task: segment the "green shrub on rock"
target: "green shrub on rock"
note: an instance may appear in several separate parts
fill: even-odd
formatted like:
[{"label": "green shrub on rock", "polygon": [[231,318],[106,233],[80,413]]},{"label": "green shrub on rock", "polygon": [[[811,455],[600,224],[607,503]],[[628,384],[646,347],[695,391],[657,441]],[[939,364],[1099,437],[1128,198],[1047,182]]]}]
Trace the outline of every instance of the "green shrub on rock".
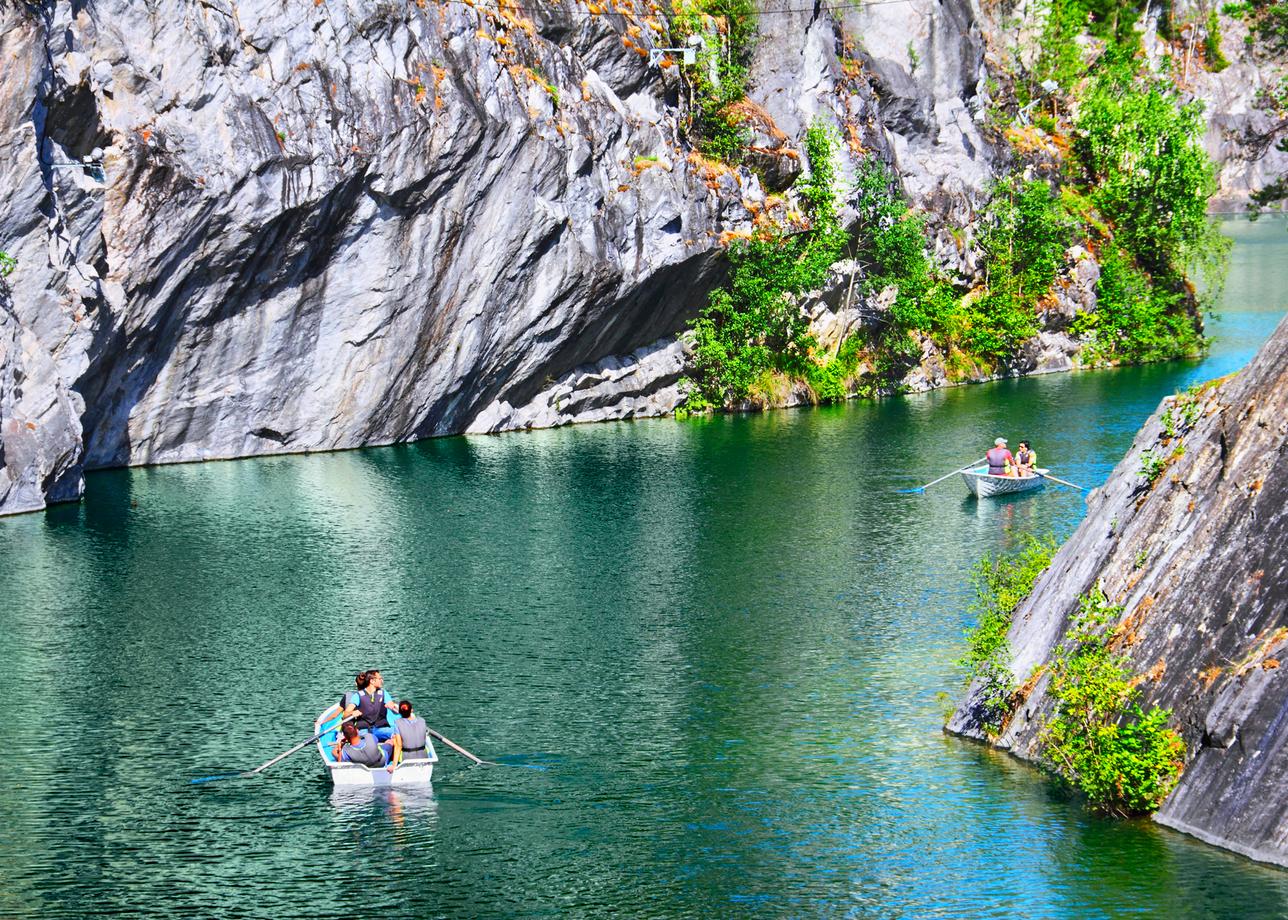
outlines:
[{"label": "green shrub on rock", "polygon": [[829,267],[841,257],[848,238],[837,215],[834,167],[836,139],[831,129],[818,121],[807,130],[805,147],[812,173],[800,182],[799,196],[811,224],[808,230],[792,234],[776,227],[734,244],[729,249],[730,280],[727,286],[712,293],[707,305],[691,325],[694,343],[690,367],[685,380],[685,412],[722,407],[744,400],[768,370],[804,378],[810,370],[815,341],[797,298],[801,293],[821,287]]},{"label": "green shrub on rock", "polygon": [[971,609],[977,614],[976,626],[967,631],[968,651],[957,663],[966,670],[967,683],[980,681],[985,728],[996,733],[1008,713],[1015,688],[1015,678],[1010,669],[1011,652],[1007,637],[1015,610],[1031,591],[1038,577],[1048,567],[1056,549],[1054,537],[1040,539],[1026,534],[1024,545],[1016,552],[1008,555],[985,556],[971,573],[977,600]]},{"label": "green shrub on rock", "polygon": [[1183,768],[1186,749],[1182,737],[1166,726],[1171,712],[1152,706],[1147,712],[1139,703],[1141,694],[1127,667],[1127,656],[1112,651],[1105,630],[1121,615],[1122,607],[1110,604],[1098,585],[1080,599],[1078,612],[1050,667],[1050,692],[1056,707],[1042,734],[1045,759],[1059,776],[1086,795],[1093,807],[1117,815],[1142,814],[1156,810],[1176,784]]}]

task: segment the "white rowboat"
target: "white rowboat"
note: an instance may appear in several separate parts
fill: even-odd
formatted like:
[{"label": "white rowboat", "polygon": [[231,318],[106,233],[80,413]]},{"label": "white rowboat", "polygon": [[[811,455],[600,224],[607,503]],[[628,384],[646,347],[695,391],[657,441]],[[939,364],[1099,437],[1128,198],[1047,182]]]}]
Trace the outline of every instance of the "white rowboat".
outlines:
[{"label": "white rowboat", "polygon": [[[980,498],[1024,492],[1039,488],[1045,483],[1043,476],[1032,474],[1021,477],[1012,477],[989,474],[987,465],[972,469],[961,471],[960,475],[973,495]],[[1050,470],[1038,468],[1037,473],[1046,474]]]},{"label": "white rowboat", "polygon": [[[339,736],[340,710],[338,706],[331,706],[320,714],[315,723],[315,734],[319,735],[317,743],[319,754],[335,786],[340,787],[373,787],[422,785],[430,783],[437,756],[431,740],[426,738],[426,749],[427,759],[415,760],[404,759],[391,774],[385,767],[371,768],[363,765],[336,761],[332,755],[332,750]],[[391,712],[388,717],[391,725],[396,725],[397,716]]]}]

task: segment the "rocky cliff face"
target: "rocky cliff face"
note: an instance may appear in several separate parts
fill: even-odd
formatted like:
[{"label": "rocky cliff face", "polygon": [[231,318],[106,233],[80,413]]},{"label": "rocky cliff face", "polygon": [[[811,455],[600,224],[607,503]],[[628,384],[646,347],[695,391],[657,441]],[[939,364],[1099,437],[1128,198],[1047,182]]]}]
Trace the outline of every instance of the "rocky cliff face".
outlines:
[{"label": "rocky cliff face", "polygon": [[[1188,66],[1182,53],[1181,84],[1203,104],[1207,113],[1208,129],[1205,142],[1209,155],[1221,166],[1218,174],[1219,190],[1210,203],[1212,210],[1239,213],[1246,211],[1251,192],[1260,190],[1288,172],[1288,151],[1278,149],[1277,141],[1288,134],[1288,112],[1284,111],[1283,97],[1288,65],[1256,47],[1250,48],[1246,40],[1249,36],[1249,25],[1241,18],[1223,15],[1219,18],[1221,50],[1230,65],[1216,73],[1203,67],[1193,53]],[[1154,18],[1145,37],[1147,53],[1156,59],[1166,51]],[[1206,12],[1198,4],[1182,3],[1176,7],[1201,22]]]},{"label": "rocky cliff face", "polygon": [[[818,114],[842,131],[842,175],[871,153],[894,165],[915,205],[927,212],[939,261],[963,285],[980,274],[971,226],[991,182],[1011,161],[980,129],[989,102],[986,29],[972,0],[924,0],[843,8],[764,0],[747,104],[754,145],[749,168],[732,169],[697,158],[683,139],[683,89],[674,69],[650,64],[650,51],[666,43],[666,6],[653,0],[571,0],[561,4],[435,0],[201,0],[0,2],[0,250],[17,258],[7,318],[44,390],[67,394],[82,431],[76,468],[162,463],[382,444],[434,435],[663,414],[677,406],[685,344],[677,335],[723,276],[723,246],[754,223],[801,168],[798,141]],[[1042,332],[1007,373],[1070,368],[1078,346],[1062,331],[1076,308],[1094,308],[1095,264],[1072,251]],[[823,339],[880,319],[885,303],[854,298],[855,270],[842,263],[808,307]],[[18,477],[30,482],[63,482],[54,454],[7,449],[9,457],[41,457]],[[922,363],[904,383],[916,390],[945,383],[941,358],[927,342]],[[42,425],[64,428],[62,403],[47,400]],[[0,501],[0,513],[33,505]]]},{"label": "rocky cliff face", "polygon": [[[0,248],[18,259],[6,322],[37,352],[44,386],[80,400],[85,467],[173,462],[386,443],[438,434],[665,412],[674,408],[682,346],[674,338],[720,276],[722,233],[747,229],[766,197],[757,175],[704,162],[681,144],[678,79],[648,62],[649,49],[663,43],[664,10],[645,0],[518,6],[364,0],[0,3],[5,78],[0,90]],[[931,16],[929,0],[917,0],[899,12],[847,13],[845,22],[786,3],[766,3],[752,101],[765,106],[768,140],[757,158],[761,176],[789,179],[799,155],[791,146],[816,112],[829,114],[847,130],[849,158],[875,148],[895,158],[922,200],[979,195],[991,170],[966,106],[982,73],[970,5],[952,0],[946,17]],[[870,79],[841,65],[847,40],[888,98],[888,125]],[[920,70],[908,60],[909,37],[924,50]],[[22,475],[45,482],[53,468],[37,466]]]},{"label": "rocky cliff face", "polygon": [[[1120,621],[1109,625],[1112,647],[1127,655],[1147,703],[1173,710],[1172,723],[1185,739],[1189,758],[1179,783],[1155,817],[1159,822],[1260,860],[1288,866],[1288,730],[1288,488],[1288,323],[1286,319],[1250,365],[1236,376],[1191,396],[1169,398],[1146,424],[1104,487],[1091,494],[1087,516],[1015,613],[1010,636],[1012,671],[1021,682],[1047,664],[1064,637],[1080,596],[1098,582],[1112,601],[1123,606]],[[1040,732],[1054,708],[1044,670],[994,743],[1025,759],[1041,759]],[[949,731],[982,738],[980,688],[975,687],[950,720]],[[1156,457],[1167,465],[1152,483],[1141,472]]]},{"label": "rocky cliff face", "polygon": [[77,500],[83,491],[80,461],[82,448],[79,416],[84,404],[63,385],[47,351],[15,317],[7,294],[0,280],[0,508],[12,513],[42,509],[48,501]]}]

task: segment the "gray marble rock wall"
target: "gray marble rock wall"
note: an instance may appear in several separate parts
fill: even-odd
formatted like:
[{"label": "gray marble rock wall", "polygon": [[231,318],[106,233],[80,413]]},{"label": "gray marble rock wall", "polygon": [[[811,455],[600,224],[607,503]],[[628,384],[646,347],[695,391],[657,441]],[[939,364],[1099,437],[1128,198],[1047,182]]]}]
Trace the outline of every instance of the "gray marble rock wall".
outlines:
[{"label": "gray marble rock wall", "polygon": [[[452,4],[360,1],[100,2],[2,8],[6,75],[0,109],[11,157],[3,165],[0,246],[20,261],[12,280],[14,312],[54,356],[60,379],[84,395],[85,461],[89,467],[181,461],[384,443],[463,430],[478,412],[498,399],[525,404],[549,377],[644,345],[677,329],[714,278],[722,229],[747,218],[744,202],[764,197],[751,173],[724,170],[714,175],[679,149],[667,82],[644,61],[657,35],[641,1],[595,17],[575,3],[529,19]],[[102,182],[76,163],[102,150]]]},{"label": "gray marble rock wall", "polygon": [[[723,246],[765,209],[767,196],[756,173],[702,161],[684,142],[679,77],[649,63],[649,49],[666,44],[665,7],[646,0],[520,4],[430,0],[93,0],[0,3],[0,249],[16,257],[11,312],[50,357],[47,385],[80,398],[85,468],[175,462],[383,444],[435,435],[667,413],[678,401],[678,335],[723,275]],[[980,131],[988,75],[980,12],[970,0],[922,0],[839,9],[784,0],[763,0],[749,96],[760,174],[778,190],[801,168],[800,141],[811,120],[820,116],[840,131],[843,179],[871,154],[893,164],[915,206],[927,213],[939,257],[963,285],[979,275],[970,229],[992,179],[1009,161]],[[1075,351],[1058,310],[1009,374],[1066,369]],[[945,383],[937,354],[930,353],[906,383],[915,388]],[[820,312],[821,332],[839,321]]]},{"label": "gray marble rock wall", "polygon": [[79,415],[84,405],[60,383],[52,358],[35,336],[19,322],[10,305],[8,293],[0,279],[0,516],[44,509],[48,503],[77,500],[84,491],[80,465],[82,445]]},{"label": "gray marble rock wall", "polygon": [[[1169,708],[1190,753],[1181,781],[1155,817],[1160,822],[1260,860],[1288,866],[1288,576],[1288,318],[1244,371],[1200,394],[1195,424],[1188,426],[1171,396],[1145,425],[1105,485],[1088,498],[1088,514],[1015,613],[1010,636],[1012,671],[1021,682],[1049,660],[1065,634],[1079,597],[1098,582],[1113,603],[1124,605],[1120,621],[1113,625],[1113,647],[1127,655],[1147,704]],[[1040,732],[1053,707],[1046,675],[1039,678],[995,743],[1024,759],[1041,759]],[[951,732],[982,739],[978,690],[974,686],[948,722]],[[1140,474],[1145,451],[1171,459],[1152,487]],[[1175,435],[1168,436],[1162,417],[1171,408]]]},{"label": "gray marble rock wall", "polygon": [[[0,107],[0,248],[19,260],[12,282],[12,314],[52,358],[50,386],[81,396],[85,467],[174,462],[387,443],[439,434],[670,411],[676,395],[673,339],[721,276],[722,234],[747,229],[766,196],[754,173],[703,163],[682,144],[678,78],[648,63],[649,48],[666,42],[663,11],[645,0],[525,6],[367,0],[191,0],[0,3],[0,50],[6,61]],[[784,177],[799,168],[798,139],[816,114],[843,127],[847,169],[861,153],[905,150],[910,189],[925,201],[964,176],[979,186],[984,152],[979,146],[945,145],[980,66],[978,50],[953,38],[974,28],[969,6],[955,1],[947,15],[918,0],[928,67],[886,94],[892,122],[885,125],[871,74],[847,72],[841,56],[863,56],[871,67],[902,54],[907,13],[879,10],[849,21],[767,0],[753,68],[752,105],[763,105],[764,158],[780,158]],[[575,378],[581,391],[595,375],[594,399],[569,401],[551,392]],[[894,117],[909,106],[926,108],[917,120]]]}]

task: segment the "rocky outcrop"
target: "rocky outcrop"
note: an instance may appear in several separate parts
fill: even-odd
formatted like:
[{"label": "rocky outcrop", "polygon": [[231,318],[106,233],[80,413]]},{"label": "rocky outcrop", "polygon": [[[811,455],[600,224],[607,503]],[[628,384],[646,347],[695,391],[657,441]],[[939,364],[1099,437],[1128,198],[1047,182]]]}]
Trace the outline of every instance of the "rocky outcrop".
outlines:
[{"label": "rocky outcrop", "polygon": [[[1288,866],[1288,606],[1288,410],[1288,323],[1286,319],[1245,370],[1198,393],[1169,398],[1145,425],[1105,485],[1089,497],[1087,516],[1016,611],[1010,635],[1012,672],[1021,680],[1040,673],[995,743],[1025,759],[1041,759],[1040,733],[1053,708],[1044,666],[1062,642],[1080,596],[1099,583],[1112,602],[1123,605],[1120,621],[1110,625],[1113,646],[1127,656],[1147,703],[1167,708],[1190,753],[1181,779],[1155,820],[1259,860]],[[950,719],[948,730],[973,737],[984,737],[976,687]],[[1165,465],[1151,483],[1144,472]]]},{"label": "rocky outcrop", "polygon": [[674,412],[683,400],[680,383],[684,368],[685,348],[681,339],[666,338],[639,349],[623,358],[613,356],[575,369],[558,380],[553,380],[526,404],[515,407],[502,399],[483,410],[469,425],[466,433],[491,433],[520,429],[555,427],[568,424],[663,416]]},{"label": "rocky outcrop", "polygon": [[[753,174],[691,162],[679,148],[669,86],[645,61],[659,27],[644,4],[619,3],[598,16],[575,4],[527,16],[450,4],[215,2],[45,4],[42,11],[4,7],[6,94],[0,120],[13,157],[7,166],[0,246],[18,258],[13,310],[54,357],[59,375],[85,397],[85,459],[88,466],[168,462],[376,444],[459,431],[497,400],[525,406],[548,378],[643,346],[677,329],[718,269],[722,229],[748,217],[743,203],[764,197]],[[102,182],[76,164],[102,150]]]},{"label": "rocky outcrop", "polygon": [[[63,3],[0,4],[0,250],[16,257],[11,313],[51,360],[43,386],[78,400],[86,469],[374,445],[452,433],[664,414],[678,403],[679,335],[724,273],[723,247],[772,207],[803,167],[800,138],[816,116],[840,128],[843,178],[870,154],[892,164],[916,206],[927,215],[940,263],[965,287],[980,276],[971,225],[1010,153],[981,132],[989,83],[981,19],[970,0],[837,7],[764,0],[743,117],[752,137],[750,168],[731,169],[696,156],[685,141],[681,78],[649,53],[668,43],[665,8],[647,0],[549,4],[247,0]],[[1046,309],[1044,331],[1005,374],[1066,369],[1078,347],[1065,332],[1073,303],[1089,303],[1075,279]],[[808,305],[821,335],[880,313],[880,298],[852,297],[840,311],[829,289]],[[931,349],[902,385],[913,389],[946,383],[941,356]]]},{"label": "rocky outcrop", "polygon": [[[1207,117],[1206,149],[1218,166],[1218,191],[1209,204],[1217,212],[1244,212],[1248,206],[1250,193],[1263,188],[1288,172],[1288,151],[1280,150],[1277,142],[1288,135],[1288,115],[1283,98],[1288,62],[1276,58],[1255,42],[1248,43],[1249,27],[1242,18],[1224,15],[1219,17],[1221,50],[1230,65],[1215,72],[1203,66],[1196,54],[1182,55],[1181,85],[1203,104]],[[1158,35],[1156,18],[1146,36],[1146,49],[1156,58],[1175,49],[1168,49]],[[1186,15],[1198,23],[1199,34],[1206,34],[1206,9],[1194,4],[1184,4]]]},{"label": "rocky outcrop", "polygon": [[0,280],[0,516],[43,509],[49,503],[76,500],[82,495],[83,485],[79,462],[81,453],[80,400],[60,383],[51,357],[39,343],[35,335],[21,325],[12,310]]}]

